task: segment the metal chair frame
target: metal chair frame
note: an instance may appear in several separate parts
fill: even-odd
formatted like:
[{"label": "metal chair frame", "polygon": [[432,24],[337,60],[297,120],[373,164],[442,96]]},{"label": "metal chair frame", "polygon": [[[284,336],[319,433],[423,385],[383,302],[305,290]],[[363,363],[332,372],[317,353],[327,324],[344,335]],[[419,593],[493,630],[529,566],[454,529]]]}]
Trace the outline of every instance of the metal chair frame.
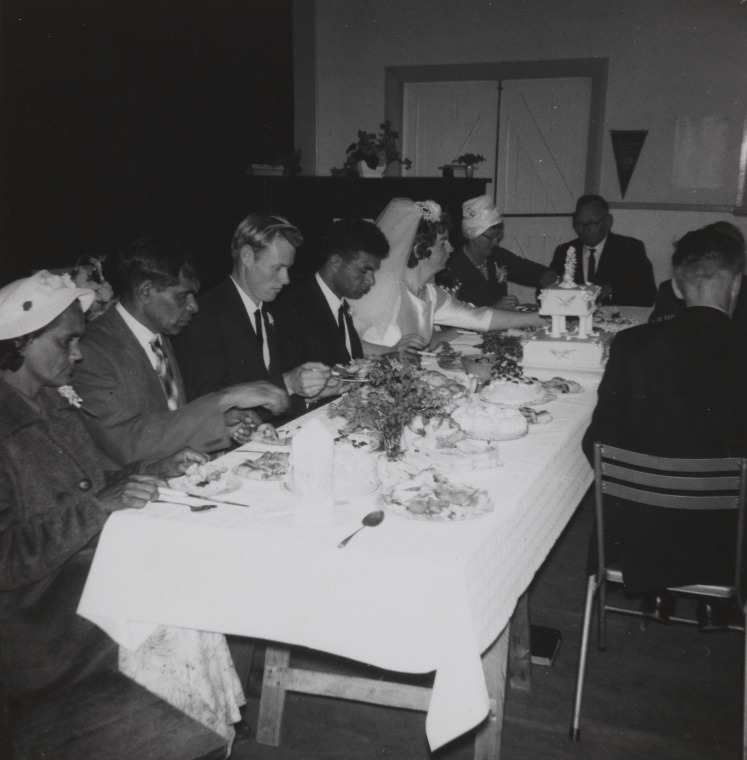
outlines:
[{"label": "metal chair frame", "polygon": [[[641,616],[639,611],[606,605],[606,583],[623,583],[622,570],[606,565],[604,540],[603,500],[605,496],[617,497],[646,506],[693,510],[737,510],[737,525],[735,579],[733,585],[719,585],[699,584],[668,588],[672,593],[737,600],[741,608],[745,609],[741,572],[745,538],[745,504],[747,500],[747,458],[697,459],[681,459],[650,456],[598,443],[594,444],[594,494],[597,528],[598,568],[596,574],[588,576],[579,660],[570,736],[573,741],[580,740],[580,714],[594,600],[597,596],[598,628],[598,650],[606,650],[606,612],[613,612]],[[742,759],[747,760],[747,627],[731,627],[744,633],[743,684]],[[695,620],[672,617],[671,621],[697,624]]]}]

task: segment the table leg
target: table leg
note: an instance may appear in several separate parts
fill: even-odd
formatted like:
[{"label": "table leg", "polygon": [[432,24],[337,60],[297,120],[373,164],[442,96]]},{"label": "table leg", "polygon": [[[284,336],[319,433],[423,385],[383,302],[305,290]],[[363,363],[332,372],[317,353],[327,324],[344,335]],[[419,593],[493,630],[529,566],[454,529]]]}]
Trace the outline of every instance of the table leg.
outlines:
[{"label": "table leg", "polygon": [[530,630],[529,596],[526,591],[519,599],[511,619],[508,665],[509,681],[512,688],[527,690],[531,688],[531,653]]},{"label": "table leg", "polygon": [[475,741],[475,760],[499,760],[500,756],[501,735],[504,716],[507,663],[511,624],[510,622],[496,640],[482,656],[484,670],[489,697],[489,713],[487,718],[477,730]]},{"label": "table leg", "polygon": [[258,743],[274,746],[279,746],[286,691],[285,685],[273,676],[278,668],[284,669],[288,667],[290,660],[290,648],[279,645],[272,645],[268,644],[266,650],[263,682],[260,703],[256,738]]}]

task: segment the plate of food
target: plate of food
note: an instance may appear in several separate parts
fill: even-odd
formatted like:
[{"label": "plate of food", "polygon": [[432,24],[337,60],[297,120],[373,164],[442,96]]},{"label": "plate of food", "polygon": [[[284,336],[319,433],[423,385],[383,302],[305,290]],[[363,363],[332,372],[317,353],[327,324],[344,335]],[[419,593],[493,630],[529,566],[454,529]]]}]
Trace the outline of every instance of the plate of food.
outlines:
[{"label": "plate of food", "polygon": [[431,523],[446,523],[459,522],[476,519],[493,511],[493,503],[486,491],[464,484],[454,483],[432,470],[425,470],[417,475],[396,485],[379,495],[378,501],[388,513],[401,518]]},{"label": "plate of food", "polygon": [[292,436],[288,435],[281,436],[276,429],[271,423],[262,423],[252,432],[250,441],[244,446],[245,450],[252,450],[252,443],[260,446],[281,447],[290,447]]},{"label": "plate of food", "polygon": [[332,376],[346,382],[367,382],[367,378],[370,368],[370,360],[354,360],[347,365],[337,364],[332,367]]},{"label": "plate of food", "polygon": [[242,479],[266,481],[278,481],[284,478],[288,469],[290,452],[266,452],[255,458],[248,458],[233,467],[233,473]]},{"label": "plate of food", "polygon": [[220,465],[214,462],[210,462],[203,464],[192,464],[183,475],[172,479],[168,483],[173,489],[202,497],[209,497],[232,492],[238,490],[242,485],[241,480],[224,465]]}]

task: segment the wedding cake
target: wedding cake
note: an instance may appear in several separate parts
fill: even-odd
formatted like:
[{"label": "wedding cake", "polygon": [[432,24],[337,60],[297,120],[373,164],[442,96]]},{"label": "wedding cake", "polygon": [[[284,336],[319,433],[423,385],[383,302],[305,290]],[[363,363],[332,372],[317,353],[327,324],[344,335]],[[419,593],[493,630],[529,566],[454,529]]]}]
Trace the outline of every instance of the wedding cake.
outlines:
[{"label": "wedding cake", "polygon": [[[593,330],[593,314],[600,287],[592,284],[578,284],[574,282],[576,255],[575,249],[570,247],[567,254],[564,277],[561,282],[548,287],[540,295],[540,315],[551,316],[551,326],[533,336],[524,344],[522,364],[524,369],[534,369],[602,371],[605,353],[603,339]],[[578,317],[578,325],[571,328],[566,324],[566,317]]]}]

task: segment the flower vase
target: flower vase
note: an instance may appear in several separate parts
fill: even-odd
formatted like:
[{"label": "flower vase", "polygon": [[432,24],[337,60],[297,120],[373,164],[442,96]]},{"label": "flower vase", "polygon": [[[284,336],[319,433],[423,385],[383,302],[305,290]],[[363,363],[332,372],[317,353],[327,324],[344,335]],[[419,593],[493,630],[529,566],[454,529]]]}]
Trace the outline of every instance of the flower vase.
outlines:
[{"label": "flower vase", "polygon": [[465,177],[469,179],[473,178],[475,169],[475,165],[465,165]]}]

